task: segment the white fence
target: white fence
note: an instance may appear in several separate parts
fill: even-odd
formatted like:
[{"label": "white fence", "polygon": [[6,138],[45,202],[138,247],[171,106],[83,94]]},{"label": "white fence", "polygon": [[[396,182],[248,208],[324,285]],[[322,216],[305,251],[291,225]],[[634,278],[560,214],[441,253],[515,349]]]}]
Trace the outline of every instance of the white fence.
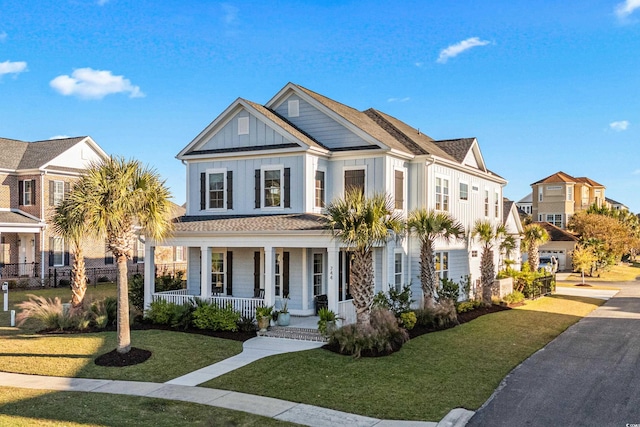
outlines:
[{"label": "white fence", "polygon": [[342,301],[338,303],[338,317],[343,318],[342,324],[344,325],[356,323],[356,312],[353,300],[349,299],[351,300]]},{"label": "white fence", "polygon": [[255,318],[255,308],[264,306],[264,299],[256,298],[242,298],[223,296],[215,296],[202,298],[198,295],[192,295],[188,294],[187,289],[179,290],[160,292],[152,294],[152,300],[156,301],[161,299],[171,303],[179,304],[188,303],[193,303],[197,299],[201,299],[210,302],[214,302],[220,306],[225,306],[229,303],[233,309],[246,317]]}]

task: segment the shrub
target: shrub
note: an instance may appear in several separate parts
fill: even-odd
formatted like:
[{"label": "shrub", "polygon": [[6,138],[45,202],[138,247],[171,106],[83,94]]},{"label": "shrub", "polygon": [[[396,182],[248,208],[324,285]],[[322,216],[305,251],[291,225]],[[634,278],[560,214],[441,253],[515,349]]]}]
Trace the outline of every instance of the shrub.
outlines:
[{"label": "shrub", "polygon": [[100,276],[97,280],[98,283],[103,283],[110,282],[110,279],[106,276]]},{"label": "shrub", "polygon": [[129,301],[131,305],[140,311],[144,311],[144,277],[140,274],[134,274],[128,282],[129,289],[128,291]]},{"label": "shrub", "polygon": [[448,300],[454,303],[458,301],[460,293],[460,285],[452,280],[445,278],[441,278],[439,286],[437,290],[437,302]]},{"label": "shrub", "polygon": [[415,311],[416,317],[416,324],[422,327],[439,330],[444,329],[458,325],[456,306],[451,300],[443,300],[437,304],[432,308],[423,308]]},{"label": "shrub", "polygon": [[371,311],[371,319],[370,326],[362,326],[355,324],[348,325],[333,332],[329,341],[330,345],[337,345],[341,353],[352,355],[357,358],[361,356],[363,352],[373,355],[382,355],[389,354],[400,349],[409,338],[407,332],[399,326],[394,314],[388,310],[380,308],[376,308]]},{"label": "shrub", "polygon": [[521,303],[525,298],[523,293],[518,291],[513,291],[512,293],[508,294],[503,297],[503,301],[507,303],[508,304],[514,304]]},{"label": "shrub", "polygon": [[167,325],[173,328],[179,328],[186,329],[190,326],[194,309],[193,305],[189,303],[179,304],[171,303],[164,300],[158,300],[151,303],[149,309],[146,313],[146,317],[153,323],[163,325]]},{"label": "shrub", "polygon": [[330,322],[335,322],[337,318],[336,314],[331,310],[327,308],[323,307],[318,310],[319,321],[317,323],[320,334],[326,337],[330,334],[328,334],[327,323]]},{"label": "shrub", "polygon": [[92,303],[89,310],[93,319],[95,326],[99,328],[105,328],[116,323],[117,317],[117,297],[107,297],[102,300],[97,301]]},{"label": "shrub", "polygon": [[236,312],[230,303],[223,307],[219,306],[215,303],[199,302],[193,313],[193,325],[200,329],[206,329],[216,331],[238,331],[238,322],[240,321],[241,317],[240,313]]},{"label": "shrub", "polygon": [[411,308],[411,304],[415,301],[411,299],[411,290],[410,285],[403,285],[402,290],[398,290],[394,287],[391,287],[387,293],[381,291],[376,294],[374,298],[373,307],[383,308],[391,311],[398,319],[402,313],[410,312]]},{"label": "shrub", "polygon": [[474,310],[482,305],[482,302],[479,300],[471,300],[469,301],[465,301],[458,304],[456,308],[458,314],[459,313],[463,313]]},{"label": "shrub", "polygon": [[242,316],[236,323],[237,327],[238,332],[255,332],[256,328],[256,322],[252,317]]},{"label": "shrub", "polygon": [[415,312],[411,311],[407,312],[400,315],[400,320],[402,325],[405,329],[409,330],[413,329],[417,321],[417,318]]}]

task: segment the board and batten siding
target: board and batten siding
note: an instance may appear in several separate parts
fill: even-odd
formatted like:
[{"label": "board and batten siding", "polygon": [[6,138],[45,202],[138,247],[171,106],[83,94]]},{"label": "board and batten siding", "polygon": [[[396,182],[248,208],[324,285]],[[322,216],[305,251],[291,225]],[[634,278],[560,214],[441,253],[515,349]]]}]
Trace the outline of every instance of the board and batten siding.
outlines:
[{"label": "board and batten siding", "polygon": [[[294,156],[266,157],[243,159],[202,162],[191,162],[188,167],[189,178],[188,189],[188,200],[187,215],[209,215],[213,214],[240,215],[251,215],[273,213],[299,213],[304,211],[303,197],[304,185],[304,155]],[[274,209],[255,209],[255,170],[268,165],[275,166],[280,164],[284,168],[290,168],[290,208]],[[200,210],[201,173],[206,173],[208,169],[225,169],[233,172],[233,210]]]},{"label": "board and batten siding", "polygon": [[[333,119],[296,95],[291,95],[275,108],[276,112],[291,122],[328,148],[344,148],[361,146],[370,144],[338,122]],[[298,100],[299,104],[299,115],[296,117],[289,117],[288,110],[288,100]]]},{"label": "board and batten siding", "polygon": [[[200,150],[208,150],[257,147],[290,143],[295,142],[286,139],[263,121],[259,119],[245,110],[242,110],[234,115],[207,141],[197,148]],[[249,117],[249,123],[248,134],[238,135],[238,119],[242,117]]]},{"label": "board and batten siding", "polygon": [[329,178],[327,188],[327,200],[331,201],[344,195],[344,173],[345,169],[365,169],[365,187],[367,195],[371,195],[375,192],[379,192],[385,188],[384,184],[385,180],[384,173],[385,170],[384,159],[381,155],[377,157],[364,157],[351,159],[335,160],[330,162],[330,169],[328,173]]}]

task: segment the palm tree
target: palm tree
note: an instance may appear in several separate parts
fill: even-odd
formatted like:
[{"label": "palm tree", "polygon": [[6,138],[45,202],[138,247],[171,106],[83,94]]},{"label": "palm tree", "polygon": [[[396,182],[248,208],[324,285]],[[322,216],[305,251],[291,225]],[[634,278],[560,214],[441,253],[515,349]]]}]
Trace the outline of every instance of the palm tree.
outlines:
[{"label": "palm tree", "polygon": [[507,267],[515,261],[510,260],[511,255],[515,250],[517,246],[517,238],[513,235],[506,235],[502,241],[500,245],[500,250],[502,263],[507,265]]},{"label": "palm tree", "polygon": [[353,250],[353,258],[351,272],[350,288],[356,312],[358,326],[370,326],[370,312],[373,301],[374,290],[373,260],[372,255],[374,246],[384,244],[393,233],[398,234],[403,230],[403,221],[401,217],[395,210],[390,198],[382,194],[376,194],[369,198],[365,197],[361,191],[356,190],[347,192],[343,198],[331,202],[327,208],[326,226],[333,233],[334,237]]},{"label": "palm tree", "polygon": [[86,232],[86,227],[84,217],[79,210],[74,210],[72,202],[68,198],[56,206],[52,219],[53,232],[57,234],[70,242],[74,253],[74,259],[72,269],[71,281],[72,297],[72,306],[77,307],[81,305],[87,289],[85,262],[83,254],[82,241],[83,237]]},{"label": "palm tree", "polygon": [[506,235],[506,228],[501,224],[494,227],[489,220],[477,220],[472,231],[472,237],[477,237],[484,248],[481,257],[481,276],[480,280],[482,288],[482,298],[485,303],[491,303],[492,293],[492,287],[496,276],[493,251],[494,244],[500,242]]},{"label": "palm tree", "polygon": [[539,246],[550,239],[548,232],[539,224],[534,223],[524,226],[523,241],[522,239],[523,248],[527,250],[528,256],[528,263],[531,269],[531,271],[536,272],[539,266]]},{"label": "palm tree", "polygon": [[437,239],[442,239],[448,242],[452,240],[460,240],[464,238],[465,230],[461,223],[456,220],[447,212],[440,212],[420,208],[411,212],[408,217],[407,226],[411,233],[417,236],[421,243],[420,260],[420,280],[424,298],[423,305],[426,307],[433,307],[435,292],[438,282],[437,273],[435,269],[434,251],[435,247],[435,243]]},{"label": "palm tree", "polygon": [[98,239],[106,239],[108,249],[112,252],[117,261],[118,273],[117,297],[118,301],[117,326],[117,352],[123,354],[128,353],[131,348],[129,321],[129,304],[128,300],[127,261],[131,257],[134,246],[134,226],[140,227],[140,232],[150,239],[161,240],[171,231],[171,216],[170,193],[156,172],[145,167],[137,160],[127,160],[117,157],[111,157],[101,162],[92,164],[78,182],[69,196],[72,213],[84,217],[89,232]]}]

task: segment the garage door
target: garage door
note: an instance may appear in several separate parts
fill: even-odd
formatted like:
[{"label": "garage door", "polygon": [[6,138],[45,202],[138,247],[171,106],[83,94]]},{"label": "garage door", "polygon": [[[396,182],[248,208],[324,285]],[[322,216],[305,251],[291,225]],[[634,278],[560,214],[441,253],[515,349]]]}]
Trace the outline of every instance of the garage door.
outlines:
[{"label": "garage door", "polygon": [[564,250],[550,250],[542,251],[542,249],[539,253],[540,258],[541,257],[548,257],[555,256],[558,261],[558,270],[562,271],[566,269],[566,251]]}]

